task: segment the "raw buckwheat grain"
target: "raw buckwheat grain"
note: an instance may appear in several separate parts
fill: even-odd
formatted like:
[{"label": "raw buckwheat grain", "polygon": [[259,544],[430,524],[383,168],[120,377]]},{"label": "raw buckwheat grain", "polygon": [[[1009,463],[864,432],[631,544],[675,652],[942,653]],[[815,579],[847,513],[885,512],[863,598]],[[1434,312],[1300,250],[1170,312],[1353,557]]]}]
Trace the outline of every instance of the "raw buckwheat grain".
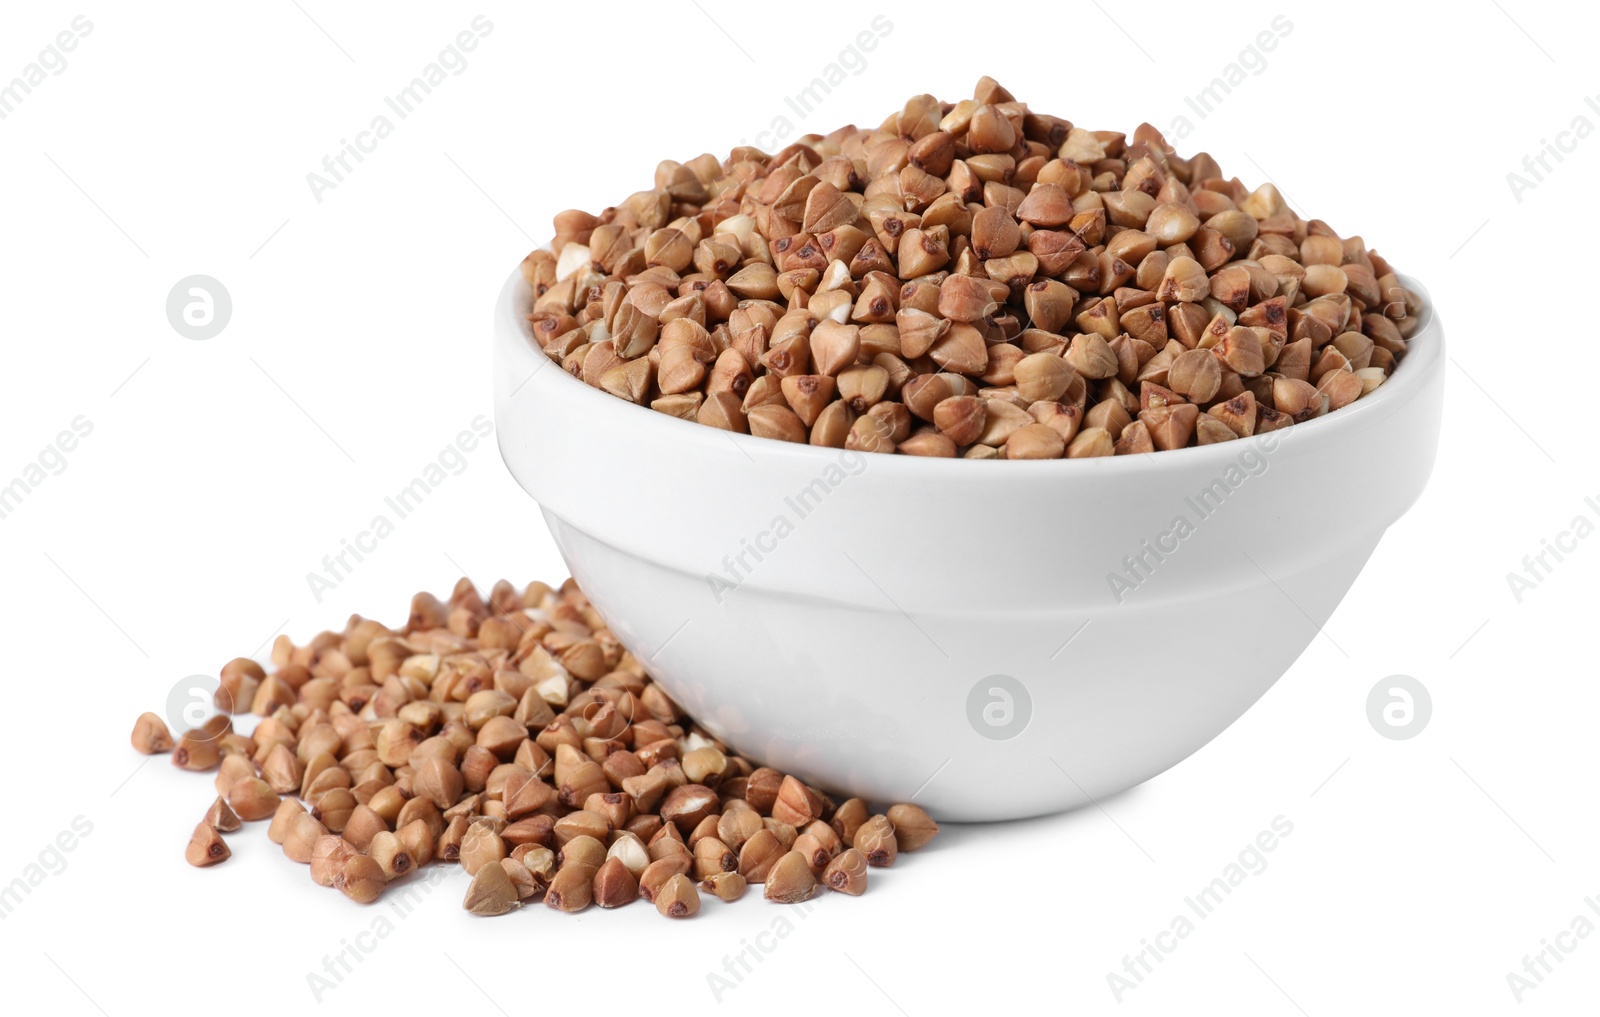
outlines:
[{"label": "raw buckwheat grain", "polygon": [[[774,155],[741,145],[726,156],[659,163],[652,186],[595,215],[571,209],[556,216],[552,248],[528,254],[521,269],[535,296],[529,322],[536,343],[571,374],[624,400],[725,430],[816,446],[969,459],[1054,459],[1146,453],[1248,437],[1334,412],[1383,385],[1417,328],[1421,301],[1359,236],[1341,237],[1320,219],[1301,220],[1270,182],[1250,189],[1203,152],[1184,159],[1147,123],[1132,132],[1091,131],[1034,111],[986,77],[970,99],[951,104],[920,94],[877,127],[806,135]],[[239,666],[231,678],[239,693],[272,682]]]},{"label": "raw buckwheat grain", "polygon": [[[866,869],[926,844],[939,828],[921,808],[901,803],[875,815],[860,798],[839,803],[795,775],[756,765],[701,729],[650,677],[643,664],[623,647],[576,585],[496,583],[487,596],[463,579],[445,602],[425,593],[414,596],[406,623],[395,629],[354,615],[342,632],[321,632],[303,647],[282,636],[273,646],[271,670],[236,660],[223,668],[224,683],[256,682],[255,695],[218,695],[218,708],[258,716],[250,734],[236,733],[228,711],[173,740],[153,713],[138,718],[132,740],[138,752],[170,752],[179,768],[216,771],[211,806],[184,851],[188,862],[202,868],[227,860],[231,854],[222,834],[268,818],[267,835],[290,860],[308,865],[312,881],[367,904],[432,862],[458,863],[471,878],[462,906],[476,915],[501,915],[539,898],[554,911],[572,912],[645,900],[668,918],[691,917],[700,910],[701,890],[722,901],[737,900],[751,883],[765,883],[764,898],[789,903],[810,899],[825,886],[850,895],[866,890]],[[873,399],[875,381],[852,390]]]}]

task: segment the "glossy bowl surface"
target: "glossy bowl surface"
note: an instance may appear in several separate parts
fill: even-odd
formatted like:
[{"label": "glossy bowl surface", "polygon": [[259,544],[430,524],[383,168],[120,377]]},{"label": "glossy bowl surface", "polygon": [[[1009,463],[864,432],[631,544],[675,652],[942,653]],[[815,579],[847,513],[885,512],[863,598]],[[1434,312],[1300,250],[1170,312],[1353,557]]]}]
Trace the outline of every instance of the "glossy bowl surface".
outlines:
[{"label": "glossy bowl surface", "polygon": [[1006,820],[1074,808],[1138,784],[1171,767],[1224,731],[1288,669],[1331,615],[1386,530],[1419,496],[1432,469],[1442,413],[1443,329],[1423,290],[1426,317],[1394,375],[1373,394],[1327,416],[1268,435],[1145,456],[1022,462],[966,462],[821,449],[725,432],[639,407],[575,380],[533,345],[525,318],[533,295],[514,271],[495,308],[495,415],[503,461],[537,503],[570,570],[619,637],[688,711],[740,752],[830,789],[879,801],[914,800],[942,820]]}]

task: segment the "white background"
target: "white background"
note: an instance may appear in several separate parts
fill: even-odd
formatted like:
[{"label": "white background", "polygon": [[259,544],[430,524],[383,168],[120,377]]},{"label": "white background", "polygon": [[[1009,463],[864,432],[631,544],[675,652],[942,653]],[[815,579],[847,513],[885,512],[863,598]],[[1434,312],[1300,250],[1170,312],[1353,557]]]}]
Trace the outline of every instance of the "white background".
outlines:
[{"label": "white background", "polygon": [[[181,678],[258,649],[280,628],[300,641],[358,611],[397,624],[414,589],[566,575],[532,505],[486,445],[320,604],[305,581],[490,402],[488,320],[497,287],[563,207],[597,210],[650,183],[654,163],[749,142],[786,114],[798,132],[877,122],[917,91],[959,100],[988,72],[1037,108],[1094,129],[1193,121],[1179,151],[1208,150],[1252,186],[1270,175],[1299,209],[1367,242],[1431,288],[1450,333],[1447,418],[1432,486],[1385,540],[1321,637],[1245,718],[1183,765],[1095,810],[1002,826],[957,828],[883,875],[863,899],[821,899],[805,918],[752,897],[670,926],[645,907],[564,917],[537,906],[495,921],[465,915],[457,870],[320,1004],[364,1008],[646,1007],[662,1014],[761,1005],[778,1014],[838,1005],[919,1016],[1026,1001],[1069,1012],[1301,1014],[1571,1012],[1600,993],[1600,937],[1585,938],[1519,1006],[1505,977],[1570,925],[1600,888],[1596,858],[1593,619],[1600,540],[1588,539],[1518,604],[1505,577],[1599,499],[1591,373],[1594,197],[1600,140],[1586,139],[1519,201],[1506,177],[1581,114],[1594,124],[1593,11],[1474,0],[1454,7],[1345,3],[1304,11],[1266,5],[963,5],[804,4],[361,5],[271,0],[238,14],[230,5],[9,5],[0,34],[0,82],[22,71],[81,12],[94,29],[0,124],[5,200],[0,206],[0,483],[9,482],[80,414],[94,430],[0,527],[10,717],[0,748],[8,790],[0,885],[20,876],[77,816],[93,830],[0,925],[0,984],[30,1012],[129,1014],[228,1000],[247,1013],[316,1009],[307,976],[376,918],[312,883],[254,828],[230,838],[236,858],[209,872],[183,863],[184,841],[211,798],[210,780],[133,754],[127,730]],[[305,179],[481,13],[494,26],[466,62],[320,203]],[[1107,980],[1280,815],[1294,832],[1120,1004]],[[169,328],[163,305],[175,281],[198,272],[223,281],[233,299],[232,321],[216,339],[192,342]],[[1431,690],[1433,719],[1414,740],[1389,741],[1368,725],[1368,690],[1398,672]],[[1281,13],[1294,25],[1265,63],[1203,120],[1184,105]],[[785,104],[882,12],[893,31],[804,122]],[[719,1004],[706,978],[782,914],[796,925]],[[636,497],[623,476],[572,477]]]}]

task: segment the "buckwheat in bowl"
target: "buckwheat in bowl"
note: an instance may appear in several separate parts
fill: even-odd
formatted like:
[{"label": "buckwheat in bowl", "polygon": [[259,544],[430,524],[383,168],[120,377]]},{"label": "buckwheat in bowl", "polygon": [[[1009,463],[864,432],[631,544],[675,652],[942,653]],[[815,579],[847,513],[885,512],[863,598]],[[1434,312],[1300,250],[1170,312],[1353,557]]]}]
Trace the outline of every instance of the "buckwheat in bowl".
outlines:
[{"label": "buckwheat in bowl", "polygon": [[[828,787],[881,800],[914,800],[945,820],[1013,818],[1069,808],[1145,781],[1208,742],[1256,700],[1316,636],[1388,526],[1418,497],[1432,468],[1442,397],[1442,331],[1424,292],[1356,238],[1296,216],[1274,188],[1225,180],[1208,155],[1183,159],[1148,125],[1125,137],[1035,113],[985,78],[972,99],[952,104],[919,95],[878,128],[807,137],[774,156],[747,149],[657,167],[655,186],[596,216],[562,212],[550,250],[535,252],[505,285],[496,314],[496,405],[502,456],[539,505],[571,570],[618,635],[707,727],[743,752]],[[953,459],[1046,460],[978,466]]]}]

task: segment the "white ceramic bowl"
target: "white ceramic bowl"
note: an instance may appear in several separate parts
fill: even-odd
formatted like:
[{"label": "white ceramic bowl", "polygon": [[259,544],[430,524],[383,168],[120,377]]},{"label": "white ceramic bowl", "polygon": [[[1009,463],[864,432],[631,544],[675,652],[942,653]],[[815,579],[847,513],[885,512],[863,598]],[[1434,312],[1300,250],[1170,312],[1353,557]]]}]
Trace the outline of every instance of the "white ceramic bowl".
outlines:
[{"label": "white ceramic bowl", "polygon": [[[1275,434],[1143,456],[1024,462],[975,462],[844,452],[728,433],[630,404],[570,377],[533,346],[525,319],[532,292],[514,271],[495,309],[495,401],[500,450],[513,475],[537,501],[569,569],[619,637],[700,723],[746,755],[825,787],[878,802],[916,800],[941,820],[1013,819],[1073,808],[1144,782],[1196,751],[1242,715],[1316,637],[1386,530],[1420,495],[1434,463],[1443,396],[1443,333],[1432,307],[1391,380],[1352,406]],[[1138,585],[1112,583],[1142,553]]]}]

